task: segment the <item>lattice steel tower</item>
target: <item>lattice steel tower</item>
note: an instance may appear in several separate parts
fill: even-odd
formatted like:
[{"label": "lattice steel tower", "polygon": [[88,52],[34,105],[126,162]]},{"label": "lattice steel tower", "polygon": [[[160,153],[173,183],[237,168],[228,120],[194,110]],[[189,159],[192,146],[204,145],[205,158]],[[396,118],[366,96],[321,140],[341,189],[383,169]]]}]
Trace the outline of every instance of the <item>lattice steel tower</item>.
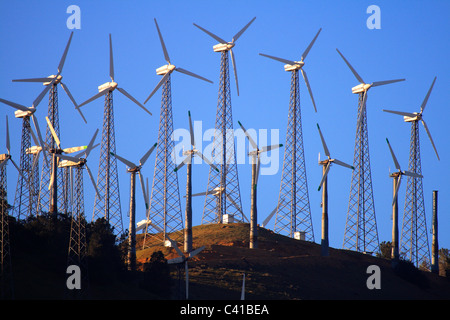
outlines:
[{"label": "lattice steel tower", "polygon": [[[171,75],[174,70],[209,82],[211,81],[184,69],[177,67],[171,63],[164,41],[156,20],[154,19],[165,59],[168,64],[162,66],[156,70],[157,75],[162,75],[162,78],[143,104],[145,104],[151,98],[158,89],[162,86],[162,92],[159,127],[154,173],[151,196],[146,220],[150,220],[152,224],[147,226],[144,239],[144,248],[148,243],[149,235],[149,231],[155,231],[156,238],[164,241],[168,240],[166,235],[177,231],[182,230],[184,226],[179,194],[178,175],[175,170],[176,166],[174,150],[173,129],[172,99],[171,94]],[[180,233],[180,239],[184,235]]]},{"label": "lattice steel tower", "polygon": [[300,61],[295,61],[276,57],[260,53],[260,55],[285,63],[284,70],[291,73],[290,99],[285,148],[282,173],[279,196],[274,227],[275,232],[302,239],[309,241],[314,241],[314,234],[311,215],[304,152],[300,102],[299,79],[299,70],[301,71],[310,95],[315,111],[317,112],[315,103],[307,76],[306,72],[303,68],[305,59],[321,31],[320,29],[303,53]]},{"label": "lattice steel tower", "polygon": [[[413,263],[417,267],[422,266],[426,268],[430,268],[430,252],[428,238],[428,229],[427,229],[422,179],[413,177],[408,177],[406,191],[402,228],[400,243],[400,250],[401,254]],[[386,110],[383,111],[405,116],[403,121],[411,123],[410,153],[408,171],[422,175],[420,148],[419,129],[419,121],[421,121],[429,137],[438,159],[440,159],[436,148],[427,125],[424,120],[422,115],[436,80],[435,77],[421,106],[420,113],[414,113]]]},{"label": "lattice steel tower", "polygon": [[145,111],[151,115],[151,113],[140,103],[126,91],[122,88],[118,87],[118,83],[114,79],[114,71],[112,41],[111,34],[109,34],[110,60],[110,74],[111,82],[107,82],[98,87],[98,93],[79,105],[81,107],[90,102],[102,96],[105,97],[103,121],[100,156],[97,183],[98,195],[97,193],[94,201],[93,220],[103,217],[113,227],[116,234],[122,234],[123,228],[117,168],[117,159],[110,153],[116,153],[113,101],[113,91],[116,89],[125,96],[135,103]]},{"label": "lattice steel tower", "polygon": [[379,251],[379,243],[375,211],[370,162],[367,119],[366,108],[367,93],[369,88],[405,80],[401,79],[374,82],[367,85],[355,70],[340,52],[336,49],[356,77],[360,84],[352,88],[352,93],[359,95],[357,122],[353,163],[354,169],[352,174],[349,203],[343,244],[343,248],[360,252],[371,253]]},{"label": "lattice steel tower", "polygon": [[233,37],[230,43],[194,23],[194,25],[221,43],[213,46],[213,51],[221,53],[220,74],[219,91],[215,127],[215,134],[213,144],[213,149],[211,159],[217,165],[219,172],[211,167],[209,173],[207,189],[202,220],[202,224],[215,223],[219,223],[223,222],[224,215],[232,216],[235,220],[240,221],[248,220],[245,216],[242,210],[234,138],[230,86],[229,63],[229,56],[231,55],[237,91],[237,95],[239,95],[239,90],[235,59],[232,49],[238,39],[256,18],[255,17],[237,33]]},{"label": "lattice steel tower", "polygon": [[[38,124],[34,115],[36,109],[33,107],[29,108],[19,104],[4,99],[0,99],[0,102],[4,103],[16,109],[15,114],[15,118],[22,118],[22,131],[21,142],[20,163],[21,173],[18,177],[14,201],[13,215],[18,219],[26,218],[31,215],[35,215],[39,188],[39,174],[38,169],[39,155],[42,149],[31,128],[31,119],[34,124],[41,141],[42,140]],[[35,146],[31,146],[31,135],[35,143]]]}]

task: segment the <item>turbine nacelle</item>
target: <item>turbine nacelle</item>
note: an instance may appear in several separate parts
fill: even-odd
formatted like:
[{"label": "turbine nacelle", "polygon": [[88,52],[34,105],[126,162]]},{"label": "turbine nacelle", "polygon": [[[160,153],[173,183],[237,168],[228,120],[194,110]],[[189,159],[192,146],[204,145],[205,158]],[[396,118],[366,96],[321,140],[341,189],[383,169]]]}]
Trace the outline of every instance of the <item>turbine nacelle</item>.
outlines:
[{"label": "turbine nacelle", "polygon": [[165,74],[173,72],[176,68],[175,65],[170,64],[166,64],[166,65],[160,67],[156,69],[156,74],[159,75],[165,75]]},{"label": "turbine nacelle", "polygon": [[368,84],[362,83],[352,88],[352,93],[357,94],[361,93],[366,92],[371,88],[372,84]]},{"label": "turbine nacelle", "polygon": [[231,42],[227,42],[229,43],[220,43],[216,45],[213,46],[214,53],[215,52],[222,52],[231,50],[235,45],[235,43]]},{"label": "turbine nacelle", "polygon": [[69,160],[60,160],[58,164],[58,167],[61,168],[66,167],[81,166],[85,164],[86,164],[86,159],[80,158],[78,162],[73,161]]},{"label": "turbine nacelle", "polygon": [[112,81],[113,82],[107,82],[98,87],[98,91],[101,92],[107,89],[110,91],[112,91],[116,89],[118,85],[116,82]]},{"label": "turbine nacelle", "polygon": [[417,121],[422,120],[422,115],[423,114],[414,112],[412,113],[416,116],[413,117],[409,116],[405,116],[403,117],[405,122],[413,122]]},{"label": "turbine nacelle", "polygon": [[29,108],[27,109],[29,110],[18,110],[14,112],[16,118],[23,118],[32,116],[35,112],[37,110],[33,107]]},{"label": "turbine nacelle", "polygon": [[33,155],[37,154],[42,151],[42,147],[38,146],[33,146],[31,147],[26,149],[26,154],[33,154]]},{"label": "turbine nacelle", "polygon": [[57,78],[56,79],[53,83],[55,84],[55,85],[61,82],[62,78],[62,76],[60,75],[51,75],[47,77],[50,80],[47,82],[43,82],[43,85],[46,86],[52,83],[53,79]]},{"label": "turbine nacelle", "polygon": [[304,65],[305,63],[302,61],[293,61],[296,63],[292,65],[290,64],[288,64],[284,65],[284,67],[285,71],[289,72],[290,71],[300,70]]}]

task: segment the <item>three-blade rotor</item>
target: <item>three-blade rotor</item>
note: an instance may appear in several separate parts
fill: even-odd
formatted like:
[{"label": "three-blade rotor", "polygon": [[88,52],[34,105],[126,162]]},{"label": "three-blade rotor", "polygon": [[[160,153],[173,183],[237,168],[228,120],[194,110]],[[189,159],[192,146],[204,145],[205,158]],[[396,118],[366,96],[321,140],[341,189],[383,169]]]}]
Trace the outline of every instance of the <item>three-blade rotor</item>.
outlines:
[{"label": "three-blade rotor", "polygon": [[287,59],[277,57],[265,54],[259,53],[259,55],[278,61],[286,64],[290,66],[287,69],[285,65],[285,70],[288,71],[296,70],[300,69],[306,85],[314,107],[316,113],[318,111],[317,110],[315,102],[310,85],[306,72],[303,68],[304,64],[304,60],[307,56],[309,52],[320,33],[322,29],[323,28],[320,28],[313,39],[303,53],[300,61],[295,61]]},{"label": "three-blade rotor", "polygon": [[230,53],[233,67],[236,85],[237,93],[238,97],[239,95],[239,89],[237,71],[235,56],[232,49],[235,45],[235,43],[242,35],[253,22],[256,18],[255,16],[251,21],[246,24],[241,30],[234,35],[231,42],[228,42],[219,37],[211,32],[198,25],[194,23],[192,24],[213,38],[221,44],[225,46],[224,47],[221,51],[229,51]]},{"label": "three-blade rotor", "polygon": [[109,54],[110,58],[109,71],[109,75],[111,79],[111,82],[103,84],[101,87],[102,89],[96,94],[79,105],[78,107],[81,107],[93,101],[106,94],[115,90],[116,89],[122,94],[133,102],[149,114],[152,115],[152,113],[146,108],[136,99],[124,89],[118,86],[118,85],[115,81],[114,64],[113,57],[112,38],[110,33],[109,36]]},{"label": "three-blade rotor", "polygon": [[399,111],[387,110],[383,109],[384,112],[387,112],[404,116],[405,121],[421,121],[425,129],[430,140],[438,160],[440,160],[440,158],[435,145],[428,127],[424,119],[423,118],[423,111],[424,111],[430,95],[436,80],[436,77],[435,77],[421,105],[419,113],[412,113]]},{"label": "three-blade rotor", "polygon": [[168,65],[164,66],[166,69],[164,75],[157,85],[149,95],[144,102],[145,105],[148,101],[156,92],[168,79],[173,71],[176,71],[202,80],[210,83],[214,83],[210,80],[205,78],[185,69],[175,66],[171,63],[169,55],[161,33],[158,25],[156,19],[154,19],[160,41],[164,55],[164,57]]},{"label": "three-blade rotor", "polygon": [[398,161],[390,144],[388,139],[386,138],[387,143],[393,160],[395,166],[398,171],[397,173],[398,175],[398,180],[396,186],[396,188],[394,192],[392,205],[394,205],[396,201],[398,194],[399,187],[401,182],[401,179],[403,175],[409,176],[415,178],[423,178],[423,176],[414,172],[406,171],[402,171]]},{"label": "three-blade rotor", "polygon": [[320,128],[318,124],[317,125],[317,126],[325,153],[328,158],[326,162],[326,167],[325,171],[322,176],[318,189],[319,192],[326,178],[333,162],[341,166],[349,168],[353,170],[355,169],[354,167],[348,164],[337,159],[332,159],[330,155],[330,153],[324,138]]}]

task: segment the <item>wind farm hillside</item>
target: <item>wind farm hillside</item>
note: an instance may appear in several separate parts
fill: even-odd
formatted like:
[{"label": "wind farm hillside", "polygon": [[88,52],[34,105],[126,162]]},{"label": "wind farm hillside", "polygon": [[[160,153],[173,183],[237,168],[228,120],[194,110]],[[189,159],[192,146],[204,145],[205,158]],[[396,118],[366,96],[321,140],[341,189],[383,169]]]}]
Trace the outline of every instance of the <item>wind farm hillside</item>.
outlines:
[{"label": "wind farm hillside", "polygon": [[[212,224],[193,227],[193,250],[205,246],[204,250],[188,261],[189,275],[189,299],[207,299],[218,300],[227,299],[238,300],[241,296],[243,277],[245,272],[245,300],[279,299],[284,300],[311,299],[450,299],[450,282],[447,277],[421,271],[406,262],[401,262],[401,266],[397,272],[392,269],[390,260],[347,250],[330,248],[329,256],[321,257],[321,245],[312,242],[293,239],[263,228],[258,227],[258,248],[249,249],[249,224],[235,223],[231,224]],[[139,234],[137,238],[137,260],[139,265],[149,261],[153,252],[161,251],[168,260],[178,256],[175,248],[154,245],[142,250],[143,235]],[[183,293],[177,296],[180,291],[184,292],[184,263],[170,265],[174,268],[173,274],[180,277],[181,281],[174,284],[172,290],[175,299],[184,298]],[[381,276],[380,289],[368,289],[367,282],[372,273],[367,271],[370,265],[379,266]],[[182,239],[181,231],[179,235],[171,234],[172,239]],[[182,249],[181,240],[177,245]],[[177,275],[177,267],[181,273]]]}]

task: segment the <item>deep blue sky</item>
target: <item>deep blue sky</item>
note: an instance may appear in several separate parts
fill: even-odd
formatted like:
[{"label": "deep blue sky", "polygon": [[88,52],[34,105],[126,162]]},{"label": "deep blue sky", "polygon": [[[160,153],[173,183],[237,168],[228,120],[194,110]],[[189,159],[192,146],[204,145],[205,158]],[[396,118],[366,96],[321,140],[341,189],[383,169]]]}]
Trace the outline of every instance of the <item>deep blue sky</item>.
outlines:
[{"label": "deep blue sky", "polygon": [[[367,103],[370,152],[377,224],[380,241],[391,241],[391,222],[392,180],[388,174],[394,167],[385,139],[389,138],[402,167],[407,170],[409,153],[410,127],[400,116],[384,113],[383,108],[417,113],[435,75],[437,79],[424,114],[440,156],[438,162],[422,124],[420,130],[424,193],[428,227],[431,231],[432,190],[439,190],[440,247],[450,248],[450,234],[446,232],[450,223],[449,177],[448,166],[450,159],[446,121],[450,118],[449,61],[450,2],[446,1],[288,1],[109,1],[0,1],[0,97],[29,106],[44,87],[39,83],[12,83],[11,79],[47,76],[55,72],[71,31],[66,25],[68,5],[76,4],[81,8],[81,29],[75,30],[63,72],[64,80],[78,104],[97,93],[97,86],[109,81],[109,51],[108,34],[112,33],[116,82],[142,103],[161,78],[154,71],[165,63],[153,18],[157,19],[173,64],[213,80],[213,85],[176,72],[172,77],[173,127],[188,129],[187,110],[191,111],[193,120],[202,121],[203,131],[214,127],[218,92],[220,55],[212,50],[215,41],[193,26],[194,22],[229,41],[246,23],[256,16],[256,20],[238,41],[235,50],[241,96],[236,95],[234,76],[230,76],[234,126],[238,129],[238,119],[249,129],[279,130],[279,143],[285,143],[291,74],[284,71],[283,64],[257,55],[263,53],[297,61],[318,30],[322,31],[307,58],[305,66],[318,109],[315,113],[303,79],[300,85],[304,143],[311,209],[316,242],[320,243],[321,217],[321,193],[317,191],[323,169],[317,164],[318,153],[324,154],[316,126],[319,122],[332,155],[348,163],[352,163],[355,133],[358,97],[350,91],[358,82],[335,50],[339,49],[366,82],[403,78],[407,81],[370,89]],[[153,113],[152,117],[116,91],[114,100],[117,153],[136,162],[157,139],[161,90],[145,106]],[[59,105],[62,146],[86,145],[97,127],[101,131],[103,112],[103,97],[82,108],[89,124],[84,124],[65,93],[59,89]],[[329,194],[330,246],[342,248],[350,187],[351,171],[334,165],[329,176]],[[261,176],[259,181],[258,220],[260,224],[276,205],[279,193],[283,152],[279,153],[280,168],[276,174]],[[9,117],[13,157],[18,160],[22,122],[15,119],[13,109],[2,104],[0,108],[0,150],[6,153],[4,124],[5,114]],[[251,168],[247,157],[246,163],[238,165],[243,210],[249,217]],[[128,227],[129,176],[124,165],[118,163],[124,228]],[[194,166],[194,192],[202,192],[206,189],[209,167],[203,164]],[[367,6],[377,4],[381,10],[381,30],[367,29]],[[88,219],[92,218],[93,188],[85,174],[85,206]],[[13,203],[17,174],[12,166],[8,165],[8,200]],[[204,200],[194,197],[194,225],[201,223]],[[45,97],[36,114],[44,132],[48,101]],[[137,221],[143,219],[145,214],[141,191],[137,185]],[[184,216],[185,169],[178,175],[182,210]],[[152,183],[154,154],[141,171]],[[99,147],[89,157],[90,168],[97,176]],[[403,213],[407,179],[402,182],[399,195],[400,217]],[[203,148],[211,142],[203,141]],[[274,218],[268,227],[273,228]]]}]

